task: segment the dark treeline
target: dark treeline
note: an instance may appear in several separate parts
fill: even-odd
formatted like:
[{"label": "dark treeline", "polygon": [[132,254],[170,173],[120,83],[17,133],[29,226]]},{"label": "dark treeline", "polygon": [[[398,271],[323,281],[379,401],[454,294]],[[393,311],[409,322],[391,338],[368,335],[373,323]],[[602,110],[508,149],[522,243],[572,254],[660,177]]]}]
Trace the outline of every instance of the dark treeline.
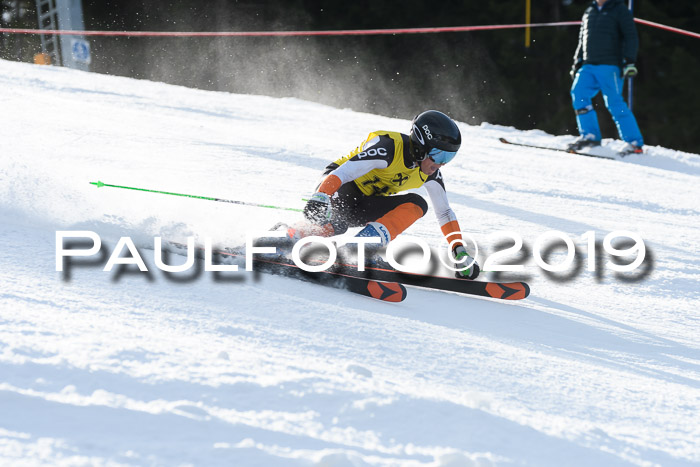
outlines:
[{"label": "dark treeline", "polygon": [[[409,119],[421,110],[432,108],[443,110],[458,120],[474,124],[485,122],[559,134],[577,134],[569,94],[571,80],[568,74],[577,42],[578,26],[532,28],[530,47],[525,47],[524,29],[453,33],[323,37],[251,38],[140,38],[90,37],[94,59],[91,68],[95,72],[135,77],[212,90],[301,98],[343,108]],[[257,1],[231,0],[147,2],[140,0],[83,0],[87,30],[207,31],[318,30],[455,26],[525,23],[525,0],[423,2],[419,0],[331,2],[317,0]],[[640,38],[639,75],[634,82],[634,110],[647,143],[700,153],[700,119],[696,116],[700,101],[700,40],[638,24]],[[693,0],[662,2],[635,0],[636,17],[696,32],[700,31],[700,2]],[[580,20],[588,0],[532,0],[532,23]],[[604,137],[618,137],[600,96],[596,100]]]}]

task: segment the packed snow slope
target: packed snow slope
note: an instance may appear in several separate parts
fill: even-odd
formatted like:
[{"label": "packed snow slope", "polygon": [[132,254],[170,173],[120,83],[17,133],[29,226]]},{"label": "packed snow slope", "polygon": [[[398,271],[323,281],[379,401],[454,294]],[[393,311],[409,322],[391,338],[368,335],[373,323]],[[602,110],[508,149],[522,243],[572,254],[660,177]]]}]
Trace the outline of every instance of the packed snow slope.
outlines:
[{"label": "packed snow slope", "polygon": [[[450,199],[464,230],[472,234],[485,255],[509,245],[505,230],[523,237],[523,249],[496,262],[507,263],[519,258],[533,293],[525,301],[501,302],[409,287],[406,302],[390,304],[287,278],[241,272],[216,274],[196,269],[169,276],[154,267],[153,238],[212,240],[219,245],[238,245],[248,232],[299,219],[299,213],[90,185],[94,182],[300,208],[326,164],[355,148],[373,129],[408,132],[411,122],[331,108],[298,100],[200,91],[145,81],[0,61],[0,465],[325,465],[540,466],[697,465],[700,461],[700,281],[700,156],[652,146],[622,162],[503,145],[498,138],[560,147],[574,138],[489,125],[460,125],[464,141],[459,156],[442,170]],[[55,271],[56,230],[95,231],[112,252],[120,237],[132,237],[150,268],[147,274],[132,266],[104,273],[107,257],[86,258],[66,274]],[[599,241],[618,229],[638,233],[647,248],[647,260],[631,273],[615,274],[602,247],[594,271],[589,271],[587,231]],[[567,234],[576,245],[575,265],[563,272],[548,274],[534,261],[537,239],[552,229]],[[443,243],[431,211],[405,233],[437,247]],[[548,260],[553,265],[565,260],[562,242]]]}]

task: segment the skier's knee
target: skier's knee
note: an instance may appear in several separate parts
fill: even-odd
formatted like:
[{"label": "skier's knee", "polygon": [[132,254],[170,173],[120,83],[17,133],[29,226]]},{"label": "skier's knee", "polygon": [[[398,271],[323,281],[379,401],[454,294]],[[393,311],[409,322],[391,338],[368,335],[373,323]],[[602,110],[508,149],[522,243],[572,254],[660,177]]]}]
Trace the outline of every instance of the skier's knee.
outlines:
[{"label": "skier's knee", "polygon": [[576,115],[582,115],[594,110],[594,108],[592,104],[591,104],[579,109],[574,109]]},{"label": "skier's knee", "polygon": [[412,203],[419,207],[422,212],[421,217],[427,213],[429,209],[427,201],[421,196],[412,192],[411,194],[405,196],[411,197],[407,201]]}]

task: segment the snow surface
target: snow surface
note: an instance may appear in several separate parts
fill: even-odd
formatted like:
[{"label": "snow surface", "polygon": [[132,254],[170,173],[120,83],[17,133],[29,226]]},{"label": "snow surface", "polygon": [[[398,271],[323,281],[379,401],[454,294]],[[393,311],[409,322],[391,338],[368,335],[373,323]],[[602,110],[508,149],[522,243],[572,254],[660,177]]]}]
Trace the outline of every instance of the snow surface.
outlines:
[{"label": "snow surface", "polygon": [[[520,302],[502,302],[412,288],[405,303],[388,304],[287,278],[195,271],[169,276],[153,267],[153,249],[141,248],[151,273],[140,273],[133,267],[103,273],[105,257],[70,269],[69,278],[55,270],[56,230],[92,230],[113,248],[120,236],[131,236],[140,247],[152,245],[154,235],[177,240],[211,237],[222,246],[240,244],[246,232],[297,219],[299,213],[89,185],[98,182],[300,208],[327,163],[351,150],[374,129],[409,131],[409,122],[288,99],[209,92],[143,81],[0,60],[0,465],[411,465],[454,466],[529,465],[537,466],[696,465],[700,463],[700,282],[700,156],[657,147],[621,162],[504,145],[497,137],[543,145],[562,145],[574,138],[497,126],[460,124],[464,142],[459,157],[443,170],[452,205],[463,225],[487,252],[504,239],[490,236],[502,230],[516,231],[526,241],[526,274],[533,295]],[[644,239],[650,257],[642,274],[618,276],[604,266],[588,272],[584,232],[595,231],[598,241],[613,230],[635,231]],[[568,280],[549,277],[534,261],[531,248],[538,237],[551,229],[567,233],[576,244],[583,267]],[[439,247],[442,241],[432,212],[406,232]]]}]

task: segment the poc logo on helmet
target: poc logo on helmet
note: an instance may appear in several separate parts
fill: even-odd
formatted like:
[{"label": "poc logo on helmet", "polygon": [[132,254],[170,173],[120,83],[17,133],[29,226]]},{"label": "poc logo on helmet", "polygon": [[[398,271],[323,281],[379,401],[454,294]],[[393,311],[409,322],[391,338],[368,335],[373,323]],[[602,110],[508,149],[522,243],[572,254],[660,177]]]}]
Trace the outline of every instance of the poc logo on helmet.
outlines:
[{"label": "poc logo on helmet", "polygon": [[432,139],[432,135],[429,128],[427,124],[425,125],[423,125],[422,129],[423,129],[425,133],[427,138],[430,140]]},{"label": "poc logo on helmet", "polygon": [[387,156],[387,150],[384,148],[379,147],[381,148],[372,148],[366,151],[360,152],[362,153],[357,154],[357,157],[361,159],[361,158],[370,156]]}]

